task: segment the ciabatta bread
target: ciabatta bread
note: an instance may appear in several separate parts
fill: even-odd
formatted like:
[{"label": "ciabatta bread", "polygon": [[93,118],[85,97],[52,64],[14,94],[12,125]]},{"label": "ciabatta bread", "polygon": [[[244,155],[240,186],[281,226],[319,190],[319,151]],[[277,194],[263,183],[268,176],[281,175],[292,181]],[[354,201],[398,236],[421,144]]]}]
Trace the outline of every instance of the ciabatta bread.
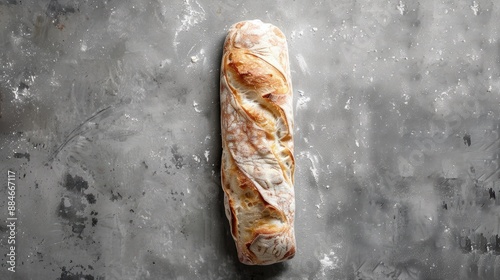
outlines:
[{"label": "ciabatta bread", "polygon": [[231,27],[225,41],[222,60],[220,90],[222,143],[223,147],[221,173],[222,186],[224,193],[226,215],[230,223],[231,233],[235,241],[239,259],[242,263],[252,265],[267,265],[292,258],[295,253],[294,218],[295,207],[294,194],[293,118],[293,107],[292,88],[286,39],[283,33],[275,26],[256,20],[238,22]]}]

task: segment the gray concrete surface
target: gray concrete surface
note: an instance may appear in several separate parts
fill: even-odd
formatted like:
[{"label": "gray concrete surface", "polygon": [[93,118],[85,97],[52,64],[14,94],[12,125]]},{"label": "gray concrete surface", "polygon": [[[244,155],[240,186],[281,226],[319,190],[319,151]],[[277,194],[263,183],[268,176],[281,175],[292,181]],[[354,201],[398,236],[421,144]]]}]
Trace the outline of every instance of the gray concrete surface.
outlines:
[{"label": "gray concrete surface", "polygon": [[[500,6],[493,1],[372,0],[368,1],[210,1],[206,0],[152,1],[1,0],[0,5],[0,132],[1,162],[0,231],[0,279],[500,279],[500,188],[499,184],[500,126]],[[223,210],[220,182],[219,74],[222,43],[228,27],[237,21],[256,18],[278,25],[288,37],[294,91],[296,163],[296,230],[298,246],[296,258],[285,263],[266,267],[250,267],[239,264]],[[16,217],[16,273],[9,272],[9,218]],[[16,214],[10,217],[8,212],[8,169],[16,173]]]}]

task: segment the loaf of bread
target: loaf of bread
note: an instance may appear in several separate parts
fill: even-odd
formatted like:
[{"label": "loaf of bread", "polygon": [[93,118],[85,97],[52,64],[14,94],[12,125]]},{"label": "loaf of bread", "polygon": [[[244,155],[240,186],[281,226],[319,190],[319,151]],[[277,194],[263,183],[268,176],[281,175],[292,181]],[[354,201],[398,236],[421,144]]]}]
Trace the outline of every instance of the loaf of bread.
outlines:
[{"label": "loaf of bread", "polygon": [[224,43],[221,71],[220,89],[222,148],[221,178],[226,214],[229,221],[232,235],[235,241],[239,259],[242,263],[252,265],[268,265],[292,258],[295,253],[294,216],[295,211],[294,184],[293,127],[293,106],[292,89],[287,45],[285,36],[277,27],[257,20],[238,22],[231,27]]}]

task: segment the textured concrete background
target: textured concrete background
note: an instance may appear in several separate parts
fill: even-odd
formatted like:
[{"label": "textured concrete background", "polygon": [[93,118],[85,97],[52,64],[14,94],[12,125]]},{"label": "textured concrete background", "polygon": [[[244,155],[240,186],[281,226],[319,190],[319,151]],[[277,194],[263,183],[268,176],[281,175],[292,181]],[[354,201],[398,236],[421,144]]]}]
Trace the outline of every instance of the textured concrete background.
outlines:
[{"label": "textured concrete background", "polygon": [[[152,1],[0,0],[0,130],[1,164],[0,229],[1,279],[500,279],[500,188],[499,184],[500,126],[500,6],[492,1],[403,1],[390,0],[354,1],[232,1],[224,4],[206,0]],[[257,18],[278,25],[288,37],[294,90],[296,163],[296,228],[298,252],[293,261],[266,267],[250,267],[239,264],[223,210],[220,182],[219,74],[222,45],[228,26],[240,20]],[[8,272],[7,171],[16,172],[17,198],[16,273]]]}]

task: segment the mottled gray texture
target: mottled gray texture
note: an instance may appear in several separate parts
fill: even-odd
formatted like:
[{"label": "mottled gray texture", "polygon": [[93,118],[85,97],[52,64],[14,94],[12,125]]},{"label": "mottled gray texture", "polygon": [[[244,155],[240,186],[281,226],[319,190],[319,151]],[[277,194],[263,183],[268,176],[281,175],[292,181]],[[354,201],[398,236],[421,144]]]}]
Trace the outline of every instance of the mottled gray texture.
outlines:
[{"label": "mottled gray texture", "polygon": [[[500,6],[492,1],[385,1],[233,1],[223,4],[207,0],[157,1],[58,1],[12,0],[0,2],[0,133],[1,179],[0,220],[7,219],[7,169],[17,172],[18,196],[17,271],[14,275],[6,270],[6,223],[1,222],[1,279],[444,279],[500,279],[500,190],[499,181],[500,131]],[[220,182],[219,72],[222,44],[228,26],[240,20],[257,18],[278,25],[288,37],[294,91],[296,163],[296,230],[298,250],[293,261],[266,267],[250,267],[239,264],[223,210]]]}]

